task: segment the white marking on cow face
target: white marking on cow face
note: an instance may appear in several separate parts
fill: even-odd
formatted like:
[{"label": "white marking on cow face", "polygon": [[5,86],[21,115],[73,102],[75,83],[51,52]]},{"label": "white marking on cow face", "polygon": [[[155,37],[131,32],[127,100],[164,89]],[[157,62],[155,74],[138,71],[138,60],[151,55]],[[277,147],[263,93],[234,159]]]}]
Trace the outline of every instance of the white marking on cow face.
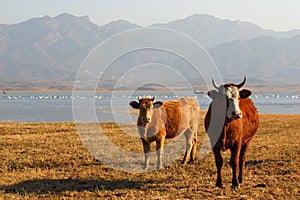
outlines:
[{"label": "white marking on cow face", "polygon": [[226,92],[227,108],[227,113],[226,113],[228,118],[233,120],[237,119],[241,119],[242,117],[242,113],[239,107],[239,99],[240,101],[239,91],[237,87],[235,86],[231,86],[226,88]]},{"label": "white marking on cow face", "polygon": [[149,101],[145,102],[142,101],[140,104],[139,111],[139,117],[141,121],[141,122],[146,124],[151,122],[152,117],[153,113],[153,101]]}]

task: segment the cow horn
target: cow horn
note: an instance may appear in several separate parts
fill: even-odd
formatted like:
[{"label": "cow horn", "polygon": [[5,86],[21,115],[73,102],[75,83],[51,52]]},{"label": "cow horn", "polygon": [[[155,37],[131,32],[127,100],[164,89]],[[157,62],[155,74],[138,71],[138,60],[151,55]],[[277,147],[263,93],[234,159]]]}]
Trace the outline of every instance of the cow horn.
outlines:
[{"label": "cow horn", "polygon": [[237,85],[236,85],[239,89],[244,86],[244,85],[246,81],[246,77],[244,75],[244,79],[243,82]]},{"label": "cow horn", "polygon": [[218,89],[220,88],[215,84],[214,79],[212,79],[212,83],[215,88]]}]

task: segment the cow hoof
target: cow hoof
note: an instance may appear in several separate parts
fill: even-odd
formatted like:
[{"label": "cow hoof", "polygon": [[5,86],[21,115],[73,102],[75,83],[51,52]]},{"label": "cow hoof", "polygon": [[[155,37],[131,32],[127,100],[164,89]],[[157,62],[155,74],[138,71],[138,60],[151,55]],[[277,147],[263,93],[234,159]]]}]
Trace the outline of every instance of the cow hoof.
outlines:
[{"label": "cow hoof", "polygon": [[181,162],[182,166],[183,165],[187,164],[187,162],[188,161],[184,160],[182,161]]},{"label": "cow hoof", "polygon": [[189,164],[193,164],[195,160],[193,160],[195,159],[191,160],[187,163]]},{"label": "cow hoof", "polygon": [[240,177],[238,178],[239,182],[239,183],[243,183],[243,179]]},{"label": "cow hoof", "polygon": [[231,188],[234,190],[235,190],[239,189],[239,185],[237,184],[233,184]]},{"label": "cow hoof", "polygon": [[215,187],[218,188],[224,188],[222,183],[216,183]]},{"label": "cow hoof", "polygon": [[158,167],[157,165],[157,171],[161,170],[163,167],[159,165]]}]

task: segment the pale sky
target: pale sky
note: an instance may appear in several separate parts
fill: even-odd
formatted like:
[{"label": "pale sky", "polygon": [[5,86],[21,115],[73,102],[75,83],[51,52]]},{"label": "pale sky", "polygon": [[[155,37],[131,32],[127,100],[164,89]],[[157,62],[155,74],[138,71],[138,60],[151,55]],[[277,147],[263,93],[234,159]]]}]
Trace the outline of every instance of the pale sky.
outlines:
[{"label": "pale sky", "polygon": [[123,19],[142,26],[147,26],[156,23],[164,23],[175,20],[184,18],[193,14],[208,14],[223,19],[246,21],[254,23],[265,29],[270,29],[280,31],[284,31],[294,29],[300,29],[300,0],[209,0],[0,0],[0,24],[12,24],[21,22],[31,18],[42,17],[46,15],[53,17],[63,13],[67,13],[79,16],[88,15],[93,23],[101,25],[120,19]]}]

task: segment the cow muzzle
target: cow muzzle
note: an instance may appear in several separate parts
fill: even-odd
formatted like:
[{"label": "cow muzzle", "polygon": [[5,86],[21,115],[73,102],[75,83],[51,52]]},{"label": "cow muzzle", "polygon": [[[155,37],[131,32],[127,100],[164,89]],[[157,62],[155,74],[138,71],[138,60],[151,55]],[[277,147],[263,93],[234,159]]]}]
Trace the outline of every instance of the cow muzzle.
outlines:
[{"label": "cow muzzle", "polygon": [[242,117],[242,112],[240,111],[234,111],[231,113],[232,114],[227,117],[231,119],[234,120],[241,119]]},{"label": "cow muzzle", "polygon": [[144,117],[146,118],[142,118],[142,122],[146,124],[151,122],[151,118],[149,117]]}]

